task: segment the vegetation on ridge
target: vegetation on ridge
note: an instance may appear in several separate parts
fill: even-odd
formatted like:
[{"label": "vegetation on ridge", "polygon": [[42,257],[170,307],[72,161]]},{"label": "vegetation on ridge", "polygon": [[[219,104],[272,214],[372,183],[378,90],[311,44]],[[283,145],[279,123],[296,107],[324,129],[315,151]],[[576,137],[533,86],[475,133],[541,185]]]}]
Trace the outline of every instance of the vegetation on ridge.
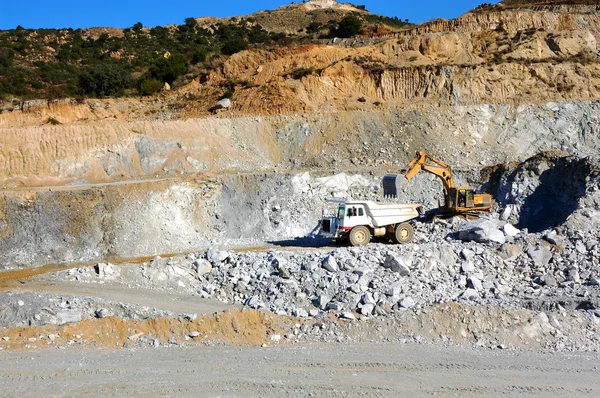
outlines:
[{"label": "vegetation on ridge", "polygon": [[23,99],[42,98],[51,100],[68,97],[107,97],[127,95],[151,95],[164,87],[165,83],[176,86],[184,84],[194,78],[218,67],[226,57],[251,47],[264,46],[286,46],[319,38],[357,36],[365,24],[382,24],[392,27],[402,26],[407,23],[394,18],[383,17],[361,12],[351,12],[342,17],[332,14],[328,23],[324,24],[314,21],[296,33],[284,33],[265,30],[252,16],[232,18],[201,26],[195,18],[186,18],[183,24],[174,26],[146,28],[139,22],[127,29],[98,28],[86,29],[26,29],[22,27],[0,32],[0,99],[18,98]]}]

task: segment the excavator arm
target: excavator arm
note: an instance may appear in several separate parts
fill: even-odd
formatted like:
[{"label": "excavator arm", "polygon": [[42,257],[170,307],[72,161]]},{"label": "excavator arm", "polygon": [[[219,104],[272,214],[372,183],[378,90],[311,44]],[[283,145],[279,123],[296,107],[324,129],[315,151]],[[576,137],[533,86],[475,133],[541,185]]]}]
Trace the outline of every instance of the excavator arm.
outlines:
[{"label": "excavator arm", "polygon": [[400,175],[385,175],[383,179],[384,197],[397,197],[400,186],[404,183],[411,180],[416,174],[423,170],[437,176],[441,179],[444,189],[445,196],[447,197],[450,189],[455,186],[450,166],[422,151],[418,151],[413,159],[409,163],[406,170]]}]

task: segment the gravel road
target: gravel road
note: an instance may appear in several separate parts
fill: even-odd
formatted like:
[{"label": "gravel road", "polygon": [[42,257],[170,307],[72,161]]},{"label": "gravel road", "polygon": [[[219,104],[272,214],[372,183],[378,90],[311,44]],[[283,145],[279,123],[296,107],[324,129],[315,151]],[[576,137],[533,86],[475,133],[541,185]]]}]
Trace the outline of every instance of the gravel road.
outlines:
[{"label": "gravel road", "polygon": [[194,347],[117,350],[46,350],[35,352],[4,352],[0,364],[0,378],[3,396],[186,396],[227,397],[250,396],[271,397],[292,396],[297,397],[318,396],[337,397],[360,396],[461,396],[541,396],[546,397],[599,396],[598,371],[600,360],[595,354],[581,353],[570,354],[491,350],[423,344],[327,344],[284,346],[263,348],[198,346]]},{"label": "gravel road", "polygon": [[202,298],[195,296],[174,291],[163,291],[138,288],[133,289],[118,285],[104,284],[100,286],[92,284],[58,281],[28,281],[26,283],[12,287],[11,292],[32,292],[97,298],[155,308],[159,310],[168,311],[175,313],[194,313],[200,316],[225,311],[232,308],[240,308],[240,305],[227,304],[216,300]]}]

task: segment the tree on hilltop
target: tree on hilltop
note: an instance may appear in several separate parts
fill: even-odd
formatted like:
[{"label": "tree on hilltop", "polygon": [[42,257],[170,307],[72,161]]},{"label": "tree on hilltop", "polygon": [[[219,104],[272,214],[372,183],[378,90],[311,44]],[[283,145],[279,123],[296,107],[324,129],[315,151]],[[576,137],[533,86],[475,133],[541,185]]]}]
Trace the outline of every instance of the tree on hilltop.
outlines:
[{"label": "tree on hilltop", "polygon": [[354,15],[346,15],[339,23],[337,29],[337,33],[339,37],[347,38],[355,36],[361,32],[362,27],[363,23],[361,19],[360,19]]}]

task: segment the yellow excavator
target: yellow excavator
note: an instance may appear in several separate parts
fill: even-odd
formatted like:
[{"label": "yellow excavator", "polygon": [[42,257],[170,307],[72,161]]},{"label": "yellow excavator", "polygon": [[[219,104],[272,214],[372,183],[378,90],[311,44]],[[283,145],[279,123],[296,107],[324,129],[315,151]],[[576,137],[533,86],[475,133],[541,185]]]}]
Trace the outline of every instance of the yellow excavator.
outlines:
[{"label": "yellow excavator", "polygon": [[482,212],[490,212],[493,203],[491,195],[486,193],[475,193],[470,187],[456,187],[455,185],[450,166],[422,151],[419,151],[411,162],[409,162],[408,167],[402,174],[386,175],[383,179],[384,196],[389,197],[397,197],[400,186],[411,179],[421,170],[431,173],[437,176],[441,179],[444,189],[444,206],[440,206],[435,216],[440,217],[450,217],[456,215],[467,217],[472,216],[477,216]]}]

